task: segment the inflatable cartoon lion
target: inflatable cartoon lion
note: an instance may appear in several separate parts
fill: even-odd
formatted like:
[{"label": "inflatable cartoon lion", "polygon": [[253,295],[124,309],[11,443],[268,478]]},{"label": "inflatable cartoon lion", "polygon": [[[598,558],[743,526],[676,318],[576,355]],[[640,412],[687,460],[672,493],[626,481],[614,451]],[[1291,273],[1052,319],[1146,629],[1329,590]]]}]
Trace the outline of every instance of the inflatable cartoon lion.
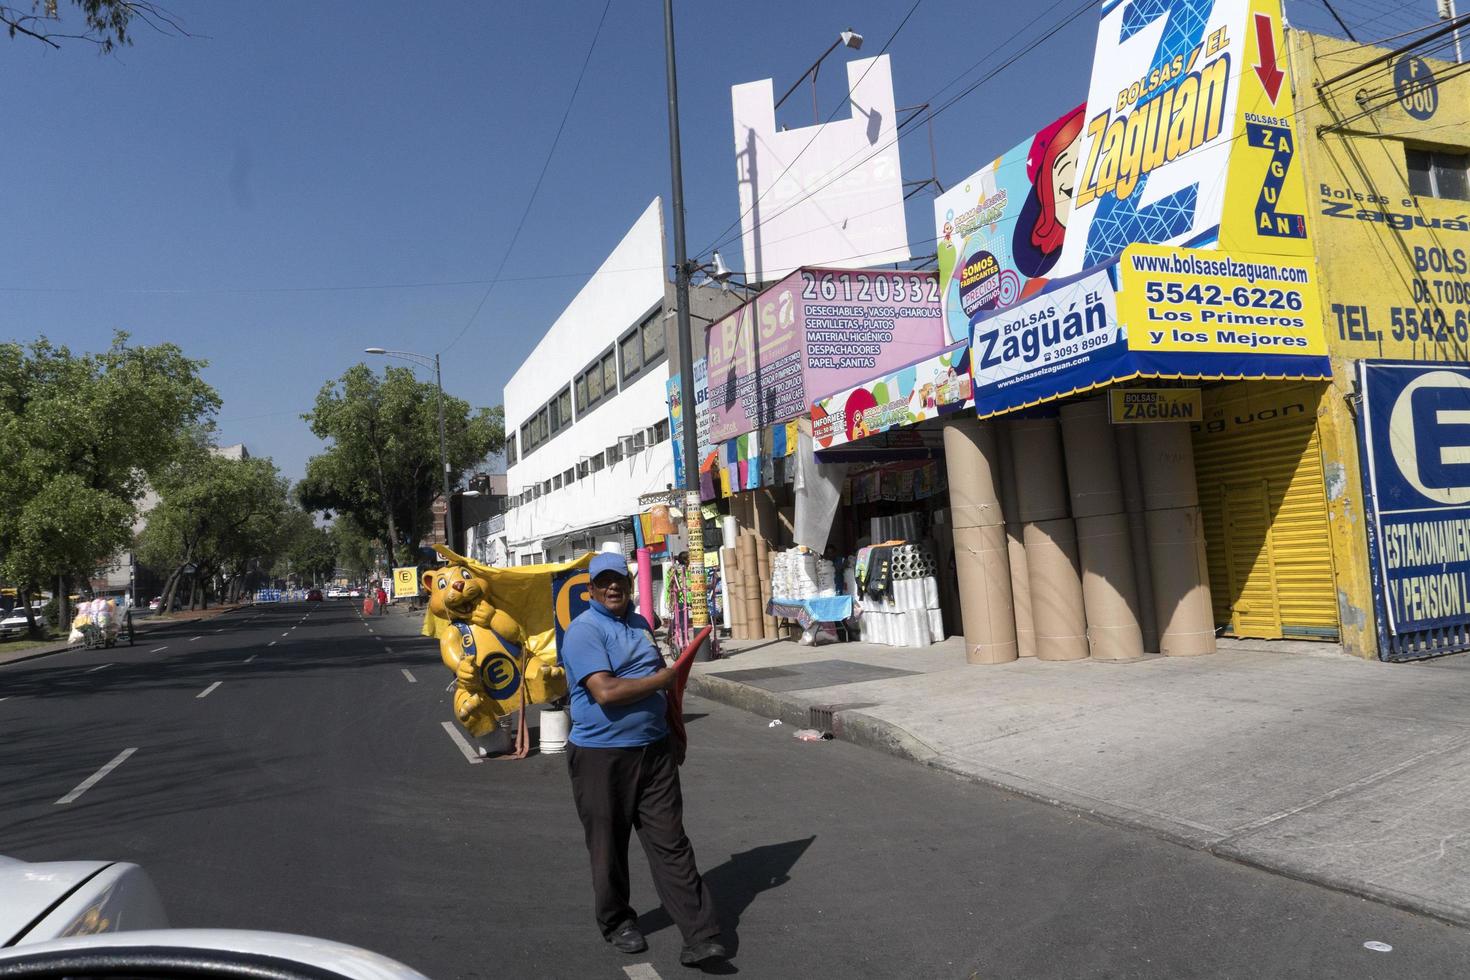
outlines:
[{"label": "inflatable cartoon lion", "polygon": [[556,701],[568,695],[564,670],[557,664],[555,650],[529,651],[519,623],[505,610],[497,607],[492,597],[489,576],[461,563],[425,572],[422,581],[428,596],[428,613],[442,621],[438,631],[441,659],[455,674],[454,710],[456,718],[471,735],[480,736],[493,732],[501,718],[527,705]]}]

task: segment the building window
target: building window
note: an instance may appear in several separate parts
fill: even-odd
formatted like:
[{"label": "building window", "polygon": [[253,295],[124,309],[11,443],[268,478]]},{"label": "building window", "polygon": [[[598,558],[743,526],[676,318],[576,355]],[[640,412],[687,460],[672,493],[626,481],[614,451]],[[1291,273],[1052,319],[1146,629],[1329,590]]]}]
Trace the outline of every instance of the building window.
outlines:
[{"label": "building window", "polygon": [[585,376],[588,400],[587,399],[588,408],[600,402],[603,395],[603,376],[599,365],[594,365]]},{"label": "building window", "polygon": [[507,465],[514,465],[517,461],[516,448],[517,442],[515,433],[513,432],[506,438],[505,449],[505,457]]},{"label": "building window", "polygon": [[576,465],[577,477],[579,480],[587,477],[589,473],[589,460],[582,460]]},{"label": "building window", "polygon": [[575,383],[576,410],[579,416],[588,408],[588,379],[585,373],[577,377]]},{"label": "building window", "polygon": [[619,444],[614,444],[606,449],[604,453],[604,457],[608,465],[618,462],[622,457],[621,448]]},{"label": "building window", "polygon": [[660,443],[670,438],[670,429],[668,419],[661,419],[653,426],[655,443]]},{"label": "building window", "polygon": [[600,453],[592,457],[588,462],[590,472],[595,473],[601,471],[604,467],[604,455]]},{"label": "building window", "polygon": [[665,353],[665,325],[662,308],[644,320],[639,329],[641,334],[643,362],[647,366]]},{"label": "building window", "polygon": [[621,358],[621,376],[625,381],[637,374],[642,369],[642,355],[640,337],[636,329],[620,339],[619,345]]},{"label": "building window", "polygon": [[573,468],[568,468],[564,473],[562,477],[564,487],[565,486],[569,486],[575,481],[575,472]]},{"label": "building window", "polygon": [[610,351],[602,357],[602,385],[606,396],[610,397],[618,392],[617,358],[614,351]]},{"label": "building window", "polygon": [[1406,147],[1405,152],[1410,190],[1414,195],[1459,200],[1470,200],[1470,180],[1466,177],[1470,169],[1470,154]]},{"label": "building window", "polygon": [[563,427],[571,424],[573,420],[572,407],[572,400],[569,388],[564,388],[558,395],[556,400],[563,422]]},{"label": "building window", "polygon": [[552,478],[552,490],[560,490],[562,486],[562,478],[559,473]]}]

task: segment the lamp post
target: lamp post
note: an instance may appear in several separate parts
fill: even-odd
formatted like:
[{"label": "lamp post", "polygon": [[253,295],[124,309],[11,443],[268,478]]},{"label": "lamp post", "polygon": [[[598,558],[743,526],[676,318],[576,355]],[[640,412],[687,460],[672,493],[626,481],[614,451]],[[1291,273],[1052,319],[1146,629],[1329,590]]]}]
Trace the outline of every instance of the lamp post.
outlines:
[{"label": "lamp post", "polygon": [[365,348],[365,353],[394,357],[433,367],[435,374],[439,446],[441,464],[442,494],[445,506],[445,529],[446,545],[451,545],[454,539],[449,476],[450,469],[447,454],[443,400],[443,394],[439,354],[435,354],[431,357],[418,353],[385,349],[378,347]]},{"label": "lamp post", "polygon": [[840,46],[845,46],[854,50],[860,50],[863,42],[863,36],[850,28],[839,33],[837,40],[807,69],[774,105],[777,110],[805,79],[810,76],[812,83],[812,95],[815,125],[820,123],[816,84],[818,72],[822,61]]}]

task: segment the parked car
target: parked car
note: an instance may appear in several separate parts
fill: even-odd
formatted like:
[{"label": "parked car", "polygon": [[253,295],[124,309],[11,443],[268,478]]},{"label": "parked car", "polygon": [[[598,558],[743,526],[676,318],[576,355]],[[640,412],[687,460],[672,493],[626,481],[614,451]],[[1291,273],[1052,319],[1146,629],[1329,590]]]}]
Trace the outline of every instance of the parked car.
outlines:
[{"label": "parked car", "polygon": [[25,612],[22,608],[21,610],[13,612],[0,620],[0,639],[10,638],[25,632],[29,623]]},{"label": "parked car", "polygon": [[318,602],[323,601],[323,594],[321,590],[316,588],[314,588],[307,591],[305,598],[308,602]]}]

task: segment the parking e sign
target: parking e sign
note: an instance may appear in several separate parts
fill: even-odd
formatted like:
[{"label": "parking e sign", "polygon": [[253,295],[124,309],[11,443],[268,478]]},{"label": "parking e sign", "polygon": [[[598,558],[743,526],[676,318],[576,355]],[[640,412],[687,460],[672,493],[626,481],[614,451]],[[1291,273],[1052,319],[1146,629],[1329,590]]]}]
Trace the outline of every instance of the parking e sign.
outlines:
[{"label": "parking e sign", "polygon": [[1375,571],[1375,590],[1387,630],[1396,634],[1470,622],[1470,366],[1363,360],[1360,365],[1366,469]]}]

